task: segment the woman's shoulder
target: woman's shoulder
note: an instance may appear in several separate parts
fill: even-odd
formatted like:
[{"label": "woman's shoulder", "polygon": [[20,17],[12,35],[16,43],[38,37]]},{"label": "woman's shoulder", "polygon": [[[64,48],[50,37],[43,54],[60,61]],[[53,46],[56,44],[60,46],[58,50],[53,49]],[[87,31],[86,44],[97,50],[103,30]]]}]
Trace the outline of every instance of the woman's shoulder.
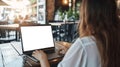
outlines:
[{"label": "woman's shoulder", "polygon": [[84,37],[80,38],[80,37],[76,39],[76,41],[71,45],[74,47],[86,48],[88,46],[96,46],[96,39],[92,36],[88,36]]},{"label": "woman's shoulder", "polygon": [[90,45],[91,43],[95,43],[96,42],[96,38],[95,40],[94,36],[87,36],[80,38],[80,37],[76,39],[75,44],[77,44],[77,43],[85,46],[86,45]]}]

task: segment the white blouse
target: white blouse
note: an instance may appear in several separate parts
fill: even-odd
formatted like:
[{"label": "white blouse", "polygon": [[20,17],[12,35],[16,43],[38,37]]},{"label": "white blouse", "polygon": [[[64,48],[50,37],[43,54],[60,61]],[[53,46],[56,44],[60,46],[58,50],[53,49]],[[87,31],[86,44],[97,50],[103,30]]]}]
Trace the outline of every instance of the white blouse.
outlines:
[{"label": "white blouse", "polygon": [[78,38],[72,45],[67,52],[63,59],[58,65],[58,67],[101,67],[101,60],[99,52],[96,44],[95,39],[93,36],[89,36],[89,37]]}]

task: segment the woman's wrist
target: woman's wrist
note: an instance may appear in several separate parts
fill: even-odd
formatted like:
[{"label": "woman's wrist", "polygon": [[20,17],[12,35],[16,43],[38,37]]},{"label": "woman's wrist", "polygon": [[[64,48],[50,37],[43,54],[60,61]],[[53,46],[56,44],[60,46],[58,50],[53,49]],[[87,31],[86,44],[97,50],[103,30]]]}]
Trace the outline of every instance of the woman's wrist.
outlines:
[{"label": "woman's wrist", "polygon": [[44,60],[40,60],[41,67],[50,67],[50,65],[48,61],[48,59],[42,59]]}]

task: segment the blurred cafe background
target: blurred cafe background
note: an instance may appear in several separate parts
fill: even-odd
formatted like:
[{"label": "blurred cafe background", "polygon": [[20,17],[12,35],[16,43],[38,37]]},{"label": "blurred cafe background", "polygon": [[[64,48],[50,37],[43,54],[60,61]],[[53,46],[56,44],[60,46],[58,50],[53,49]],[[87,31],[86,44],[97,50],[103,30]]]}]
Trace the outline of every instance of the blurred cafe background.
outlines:
[{"label": "blurred cafe background", "polygon": [[[77,28],[77,24],[78,24],[80,19],[79,18],[79,12],[80,5],[82,0],[0,0],[0,43],[8,42],[13,41],[20,41],[21,38],[20,37],[19,26],[22,25],[28,25],[45,24],[51,24],[52,26],[53,36],[55,41],[62,41],[73,42],[78,36]],[[118,3],[118,11],[120,8],[120,2],[119,0],[115,1]]]},{"label": "blurred cafe background", "polygon": [[[60,54],[59,49],[61,49],[63,47],[67,48],[67,50],[78,37],[78,25],[81,19],[80,18],[80,13],[81,1],[83,0],[0,0],[0,67],[40,67],[40,64],[32,61],[29,59],[24,58],[22,51],[22,49],[20,27],[20,26],[43,25],[51,25],[52,27],[52,32],[55,45],[55,51],[58,52],[59,56],[58,58],[53,59],[49,61],[51,66],[52,67],[57,67],[57,65],[63,58],[66,51],[63,51],[64,54]],[[116,0],[118,8],[118,16],[120,16],[120,0]],[[34,40],[38,40],[31,36],[28,38],[33,38]],[[29,33],[27,34],[32,34],[33,36],[36,34]],[[56,54],[54,54],[50,56],[54,56]],[[36,29],[35,31],[37,31]],[[45,33],[44,35],[46,35]],[[29,64],[28,62],[29,60]],[[32,65],[34,66],[31,66]]]}]

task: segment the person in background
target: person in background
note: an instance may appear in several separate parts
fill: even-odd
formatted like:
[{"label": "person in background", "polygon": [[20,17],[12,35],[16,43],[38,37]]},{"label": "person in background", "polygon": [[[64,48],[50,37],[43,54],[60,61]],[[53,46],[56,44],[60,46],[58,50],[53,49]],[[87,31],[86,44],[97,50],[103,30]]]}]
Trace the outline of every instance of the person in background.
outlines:
[{"label": "person in background", "polygon": [[[118,17],[117,11],[116,0],[82,0],[80,12],[80,21],[78,29],[80,37],[77,39],[76,40],[72,45],[67,51],[63,59],[58,65],[58,67],[120,67],[120,23]],[[39,60],[41,65],[41,67],[50,67],[50,65],[47,58],[46,54],[41,50],[37,50],[33,52],[33,56]]]},{"label": "person in background", "polygon": [[30,19],[29,15],[26,15],[24,19],[25,20],[29,20]]},{"label": "person in background", "polygon": [[20,22],[18,17],[16,16],[15,15],[14,23],[15,23],[19,24]]},{"label": "person in background", "polygon": [[20,24],[24,23],[24,19],[22,15],[18,15],[18,20]]}]

